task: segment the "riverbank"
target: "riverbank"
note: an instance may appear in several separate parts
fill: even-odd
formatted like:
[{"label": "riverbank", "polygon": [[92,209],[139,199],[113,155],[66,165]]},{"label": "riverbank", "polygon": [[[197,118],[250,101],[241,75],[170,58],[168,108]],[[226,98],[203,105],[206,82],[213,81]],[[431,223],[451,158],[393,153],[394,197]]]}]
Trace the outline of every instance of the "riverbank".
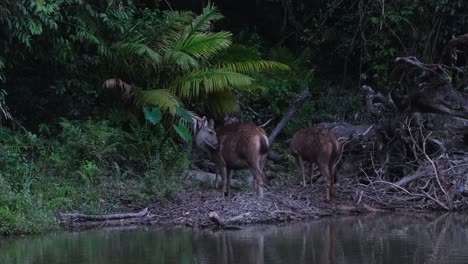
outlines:
[{"label": "riverbank", "polygon": [[[313,186],[302,187],[298,182],[273,186],[269,187],[263,200],[259,198],[251,185],[234,191],[231,197],[222,197],[218,189],[203,187],[191,187],[177,194],[173,198],[157,202],[148,206],[148,210],[143,212],[137,217],[129,217],[118,219],[103,219],[98,221],[87,219],[83,222],[78,219],[63,219],[62,225],[66,228],[80,229],[111,226],[145,225],[154,226],[184,226],[198,228],[217,228],[238,229],[245,225],[260,224],[274,224],[303,221],[330,216],[379,213],[399,210],[412,211],[419,210],[412,206],[403,207],[396,199],[393,203],[383,202],[378,202],[378,197],[371,197],[366,194],[370,189],[364,185],[357,185],[352,179],[344,179],[335,186],[335,195],[329,204],[324,201],[324,187],[322,183],[317,183]],[[133,208],[133,212],[139,211]]]}]

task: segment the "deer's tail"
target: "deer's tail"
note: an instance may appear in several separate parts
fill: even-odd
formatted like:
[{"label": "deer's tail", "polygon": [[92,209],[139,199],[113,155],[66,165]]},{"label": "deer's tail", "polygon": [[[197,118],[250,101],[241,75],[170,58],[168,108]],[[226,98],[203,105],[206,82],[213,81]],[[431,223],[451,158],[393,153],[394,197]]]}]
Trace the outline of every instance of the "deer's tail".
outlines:
[{"label": "deer's tail", "polygon": [[269,146],[268,139],[267,140],[266,136],[261,136],[260,139],[260,154],[267,154],[269,150]]}]

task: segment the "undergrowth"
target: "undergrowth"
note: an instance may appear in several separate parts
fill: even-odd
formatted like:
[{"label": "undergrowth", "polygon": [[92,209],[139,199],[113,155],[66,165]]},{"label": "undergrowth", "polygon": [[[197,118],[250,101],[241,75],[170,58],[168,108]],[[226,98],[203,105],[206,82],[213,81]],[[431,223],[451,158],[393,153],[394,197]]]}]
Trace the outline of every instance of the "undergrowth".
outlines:
[{"label": "undergrowth", "polygon": [[55,137],[47,137],[28,132],[22,133],[5,128],[0,128],[0,234],[7,235],[15,234],[36,233],[59,228],[59,224],[55,217],[58,211],[78,211],[86,213],[107,212],[130,206],[141,206],[153,200],[169,196],[182,188],[179,177],[184,177],[189,165],[190,144],[183,145],[167,140],[161,147],[162,131],[154,128],[135,124],[131,125],[129,131],[125,131],[120,128],[110,126],[108,122],[74,122],[63,120],[60,124],[60,131]]}]

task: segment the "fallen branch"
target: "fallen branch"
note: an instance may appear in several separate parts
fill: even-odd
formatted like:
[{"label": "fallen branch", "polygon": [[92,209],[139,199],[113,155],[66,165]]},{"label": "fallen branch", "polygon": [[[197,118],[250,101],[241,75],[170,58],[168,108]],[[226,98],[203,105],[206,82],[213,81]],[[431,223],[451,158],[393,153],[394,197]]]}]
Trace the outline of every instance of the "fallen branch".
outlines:
[{"label": "fallen branch", "polygon": [[227,223],[238,222],[246,216],[251,215],[248,213],[244,213],[226,220],[224,220],[215,212],[213,211],[209,213],[209,218],[219,229],[232,230],[238,230],[243,229],[239,226],[234,225],[230,225]]},{"label": "fallen branch", "polygon": [[100,221],[111,220],[119,219],[132,218],[137,218],[146,217],[148,214],[148,208],[146,208],[141,211],[136,213],[119,213],[115,214],[99,215],[92,215],[77,213],[60,213],[60,217],[63,219],[68,219],[74,221],[83,221],[96,220]]},{"label": "fallen branch", "polygon": [[418,170],[411,174],[404,177],[394,184],[395,185],[399,187],[402,187],[409,183],[422,177],[427,176],[427,171],[426,173],[425,167],[420,167]]}]

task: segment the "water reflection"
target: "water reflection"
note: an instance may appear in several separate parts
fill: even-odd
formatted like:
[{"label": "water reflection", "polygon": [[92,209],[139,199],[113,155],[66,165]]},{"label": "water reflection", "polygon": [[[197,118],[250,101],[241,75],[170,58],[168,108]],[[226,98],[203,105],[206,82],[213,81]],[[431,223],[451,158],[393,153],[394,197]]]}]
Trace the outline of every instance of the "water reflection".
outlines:
[{"label": "water reflection", "polygon": [[152,263],[218,263],[222,264],[241,263],[261,264],[266,263],[448,263],[468,263],[468,234],[467,229],[468,217],[460,214],[448,214],[435,217],[391,214],[383,216],[347,217],[324,219],[305,224],[299,224],[280,227],[270,226],[259,226],[239,231],[228,231],[222,232],[179,230],[145,230],[91,231],[76,233],[68,233],[16,239],[4,239],[0,241],[0,263],[35,263]]}]

